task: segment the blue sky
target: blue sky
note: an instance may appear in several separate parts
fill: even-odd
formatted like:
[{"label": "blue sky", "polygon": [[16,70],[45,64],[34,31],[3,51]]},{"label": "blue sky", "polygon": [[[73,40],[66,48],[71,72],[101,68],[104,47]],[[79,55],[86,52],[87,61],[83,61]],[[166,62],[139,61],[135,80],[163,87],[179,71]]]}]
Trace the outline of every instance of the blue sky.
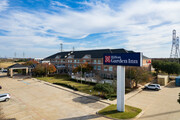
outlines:
[{"label": "blue sky", "polygon": [[63,50],[68,51],[75,47],[75,50],[100,49],[107,48],[123,48],[128,50],[132,50],[140,52],[149,57],[169,57],[172,44],[172,30],[176,28],[177,36],[180,35],[180,18],[179,14],[180,8],[180,1],[176,0],[123,0],[51,0],[0,0],[0,57],[14,57],[14,53],[16,53],[16,57],[23,57],[23,52],[25,53],[25,57],[43,58],[60,51],[60,43],[63,43]]}]

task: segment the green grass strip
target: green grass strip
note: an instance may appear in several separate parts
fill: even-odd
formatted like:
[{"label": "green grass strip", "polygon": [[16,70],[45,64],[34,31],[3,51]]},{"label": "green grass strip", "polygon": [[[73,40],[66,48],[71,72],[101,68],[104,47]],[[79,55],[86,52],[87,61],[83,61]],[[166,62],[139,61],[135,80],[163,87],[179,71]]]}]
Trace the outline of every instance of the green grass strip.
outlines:
[{"label": "green grass strip", "polygon": [[136,117],[142,110],[138,108],[126,105],[125,106],[125,112],[121,112],[117,111],[117,105],[111,105],[103,109],[98,112],[101,116],[102,115],[106,116],[110,118],[123,119],[128,119]]}]

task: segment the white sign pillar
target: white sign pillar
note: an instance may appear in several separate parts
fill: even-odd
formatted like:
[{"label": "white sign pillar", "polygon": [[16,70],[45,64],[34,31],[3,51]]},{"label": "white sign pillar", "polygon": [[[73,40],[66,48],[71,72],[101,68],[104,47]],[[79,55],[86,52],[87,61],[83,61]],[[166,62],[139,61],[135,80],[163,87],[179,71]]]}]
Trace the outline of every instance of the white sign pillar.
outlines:
[{"label": "white sign pillar", "polygon": [[124,112],[125,110],[125,66],[117,66],[117,111]]}]

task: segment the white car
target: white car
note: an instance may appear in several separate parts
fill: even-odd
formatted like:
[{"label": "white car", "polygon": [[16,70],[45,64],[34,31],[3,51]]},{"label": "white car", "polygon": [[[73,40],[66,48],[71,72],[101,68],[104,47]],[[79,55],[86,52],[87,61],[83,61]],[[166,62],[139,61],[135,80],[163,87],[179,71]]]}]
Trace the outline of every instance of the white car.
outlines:
[{"label": "white car", "polygon": [[11,98],[10,95],[11,94],[5,93],[4,94],[0,94],[0,102],[3,101],[7,101]]},{"label": "white car", "polygon": [[160,85],[158,84],[150,84],[144,87],[144,89],[146,89],[157,90],[157,91],[161,89]]}]

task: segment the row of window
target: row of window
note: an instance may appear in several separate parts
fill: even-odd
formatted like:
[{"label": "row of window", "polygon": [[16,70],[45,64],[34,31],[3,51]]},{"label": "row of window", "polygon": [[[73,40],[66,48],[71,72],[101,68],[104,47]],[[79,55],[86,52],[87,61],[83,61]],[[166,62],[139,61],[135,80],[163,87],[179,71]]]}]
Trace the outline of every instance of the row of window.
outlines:
[{"label": "row of window", "polygon": [[[93,60],[93,64],[101,64],[101,60]],[[74,63],[79,63],[81,61],[79,60],[74,60]],[[68,60],[68,63],[73,63],[73,60]],[[86,62],[91,62],[88,60],[83,60],[84,64]],[[65,60],[63,59],[61,59],[61,63],[65,62]],[[52,60],[51,62],[58,62],[58,60],[53,60],[55,61]]]},{"label": "row of window", "polygon": [[[107,67],[106,65],[104,68],[104,71],[113,71],[113,67],[111,66]],[[93,69],[96,70],[101,70],[101,66],[93,66]],[[73,65],[69,64],[68,67],[72,68],[74,65],[74,67],[78,67],[79,66],[75,64]],[[65,64],[61,65],[58,66],[65,67]]]},{"label": "row of window", "polygon": [[[109,71],[107,70],[112,71],[113,71],[113,67],[111,66],[110,65],[108,69],[108,67],[104,67],[104,71]],[[101,66],[94,66],[94,70],[101,70]]]}]

